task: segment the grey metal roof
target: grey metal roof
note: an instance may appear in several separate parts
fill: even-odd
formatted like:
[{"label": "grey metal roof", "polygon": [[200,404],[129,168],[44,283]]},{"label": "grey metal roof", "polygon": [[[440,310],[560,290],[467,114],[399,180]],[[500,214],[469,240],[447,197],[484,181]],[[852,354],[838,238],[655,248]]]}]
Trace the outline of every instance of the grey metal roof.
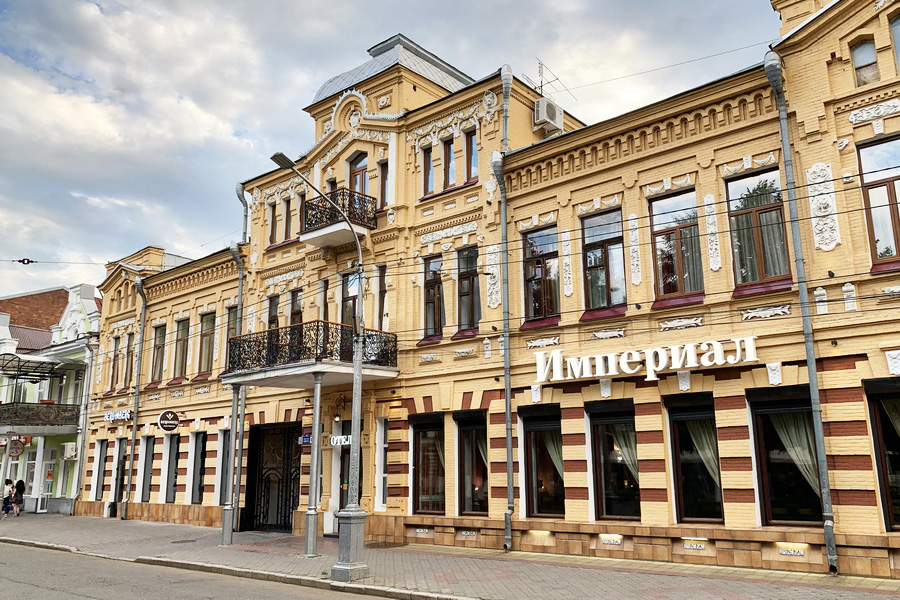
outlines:
[{"label": "grey metal roof", "polygon": [[48,330],[44,330],[30,327],[18,326],[10,323],[9,328],[11,336],[19,341],[18,350],[28,352],[41,349],[50,345],[52,340],[52,332]]},{"label": "grey metal roof", "polygon": [[328,80],[320,87],[315,96],[313,104],[347,89],[396,65],[400,65],[428,79],[453,93],[474,82],[474,80],[401,34],[398,34],[378,44],[369,50],[372,59],[362,65]]}]

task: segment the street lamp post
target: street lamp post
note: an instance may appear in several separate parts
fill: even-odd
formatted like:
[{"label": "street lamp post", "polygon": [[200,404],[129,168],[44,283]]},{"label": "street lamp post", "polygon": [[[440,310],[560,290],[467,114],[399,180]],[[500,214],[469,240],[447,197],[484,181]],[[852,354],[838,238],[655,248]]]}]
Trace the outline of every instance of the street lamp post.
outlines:
[{"label": "street lamp post", "polygon": [[[290,170],[333,207],[347,224],[353,236],[357,251],[357,273],[359,290],[356,305],[356,321],[354,325],[353,371],[351,439],[348,500],[348,505],[337,513],[339,524],[339,537],[338,560],[331,568],[331,578],[337,581],[347,582],[366,577],[368,573],[368,567],[362,560],[364,524],[367,513],[359,506],[359,493],[361,414],[362,362],[364,325],[363,292],[365,288],[361,246],[352,224],[344,210],[329,197],[317,189],[294,165],[294,161],[279,152],[270,157],[278,166]],[[311,452],[317,453],[322,450],[314,445]],[[307,529],[306,535],[316,535],[316,531],[311,532]],[[318,476],[311,469],[311,477]]]}]

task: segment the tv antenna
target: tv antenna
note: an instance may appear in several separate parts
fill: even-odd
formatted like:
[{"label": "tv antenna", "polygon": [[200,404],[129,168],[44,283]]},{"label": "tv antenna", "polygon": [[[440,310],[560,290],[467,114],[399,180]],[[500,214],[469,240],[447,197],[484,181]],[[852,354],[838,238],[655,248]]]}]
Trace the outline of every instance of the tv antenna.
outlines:
[{"label": "tv antenna", "polygon": [[[552,94],[557,93],[565,92],[577,101],[577,99],[571,91],[546,65],[540,58],[536,57],[538,64],[538,77],[539,83],[537,83],[527,76],[523,74],[523,79],[543,97],[546,97],[555,102],[556,102]],[[548,73],[550,78],[548,79]]]}]

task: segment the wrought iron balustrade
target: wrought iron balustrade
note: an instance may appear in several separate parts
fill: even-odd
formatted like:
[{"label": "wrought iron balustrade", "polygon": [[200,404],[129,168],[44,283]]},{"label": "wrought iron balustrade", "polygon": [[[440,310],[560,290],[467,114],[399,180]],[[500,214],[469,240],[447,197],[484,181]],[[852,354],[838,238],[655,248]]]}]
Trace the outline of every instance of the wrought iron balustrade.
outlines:
[{"label": "wrought iron balustrade", "polygon": [[[333,361],[353,363],[353,330],[352,326],[322,321],[311,321],[303,323],[230,338],[228,342],[228,363],[227,372],[231,373],[303,362]],[[395,334],[372,330],[364,330],[362,361],[364,365],[397,367],[397,339]]]},{"label": "wrought iron balustrade", "polygon": [[12,402],[10,403],[0,404],[0,426],[75,426],[78,422],[79,409],[78,405]]},{"label": "wrought iron balustrade", "polygon": [[[344,211],[351,223],[370,229],[376,229],[376,198],[345,188],[340,188],[325,194],[330,200]],[[303,215],[304,213],[303,231],[308,232],[344,221],[340,214],[323,195],[304,201]]]}]

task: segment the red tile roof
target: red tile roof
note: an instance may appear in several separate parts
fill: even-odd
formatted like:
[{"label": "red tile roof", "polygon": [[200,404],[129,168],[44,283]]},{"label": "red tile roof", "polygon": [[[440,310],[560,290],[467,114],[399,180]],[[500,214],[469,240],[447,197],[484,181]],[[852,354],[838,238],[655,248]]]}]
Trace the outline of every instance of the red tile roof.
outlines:
[{"label": "red tile roof", "polygon": [[62,288],[32,294],[28,294],[0,300],[0,312],[10,314],[10,323],[21,326],[47,330],[58,323],[67,304],[69,295],[67,290]]}]

